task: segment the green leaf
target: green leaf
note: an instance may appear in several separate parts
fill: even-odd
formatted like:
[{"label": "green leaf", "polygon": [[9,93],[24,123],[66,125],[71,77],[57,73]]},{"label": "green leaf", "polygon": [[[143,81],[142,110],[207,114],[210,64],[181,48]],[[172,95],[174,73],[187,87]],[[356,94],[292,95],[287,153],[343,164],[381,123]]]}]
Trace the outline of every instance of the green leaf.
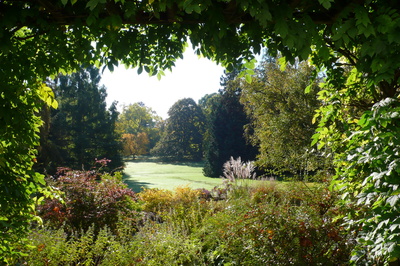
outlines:
[{"label": "green leaf", "polygon": [[157,74],[157,79],[160,80],[161,80],[162,76],[166,76],[165,75],[164,71],[160,70],[159,70]]},{"label": "green leaf", "polygon": [[201,14],[201,7],[199,5],[195,5],[194,7],[193,5],[193,11],[196,13]]},{"label": "green leaf", "polygon": [[138,67],[137,73],[140,75],[143,71],[143,66],[139,66],[141,67]]},{"label": "green leaf", "polygon": [[285,71],[287,64],[286,58],[284,57],[280,57],[278,60],[278,61],[280,68],[281,71]]},{"label": "green leaf", "polygon": [[315,133],[312,137],[313,140],[312,141],[311,146],[313,146],[319,141],[320,133]]},{"label": "green leaf", "polygon": [[371,25],[371,22],[369,18],[368,12],[365,8],[361,7],[362,8],[357,8],[355,12],[356,20],[356,26],[359,26],[361,24],[365,26],[366,28],[370,23]]},{"label": "green leaf", "polygon": [[400,224],[392,224],[389,229],[392,233],[394,231],[398,228],[400,228]]},{"label": "green leaf", "polygon": [[68,0],[61,0],[62,4],[65,6],[68,2]]},{"label": "green leaf", "polygon": [[283,38],[287,38],[286,37],[288,34],[288,25],[286,21],[282,18],[281,18],[279,19],[278,19],[275,25],[275,30],[277,35],[279,35]]},{"label": "green leaf", "polygon": [[91,0],[87,3],[86,7],[87,7],[91,10],[93,10],[98,5],[99,1],[100,0]]},{"label": "green leaf", "polygon": [[326,9],[330,9],[332,1],[333,2],[335,1],[333,0],[318,0],[321,5]]},{"label": "green leaf", "polygon": [[252,76],[248,74],[246,74],[245,77],[246,82],[249,84],[253,83],[252,82]]},{"label": "green leaf", "polygon": [[313,85],[314,84],[311,84],[307,86],[304,91],[306,94],[310,93],[311,89]]},{"label": "green leaf", "polygon": [[87,17],[86,22],[88,26],[89,26],[93,25],[96,21],[96,17],[93,15],[91,14]]},{"label": "green leaf", "polygon": [[253,59],[244,63],[244,67],[248,69],[254,69],[257,62],[257,60],[255,59]]},{"label": "green leaf", "polygon": [[256,72],[252,69],[248,69],[247,71],[246,69],[246,74],[249,75],[254,75],[255,73]]},{"label": "green leaf", "polygon": [[112,62],[109,62],[107,65],[108,68],[110,72],[113,72],[114,70],[114,66]]},{"label": "green leaf", "polygon": [[399,195],[392,195],[394,196],[390,196],[387,200],[387,203],[389,203],[391,207],[392,207],[396,206],[398,201],[399,201],[400,197]]}]

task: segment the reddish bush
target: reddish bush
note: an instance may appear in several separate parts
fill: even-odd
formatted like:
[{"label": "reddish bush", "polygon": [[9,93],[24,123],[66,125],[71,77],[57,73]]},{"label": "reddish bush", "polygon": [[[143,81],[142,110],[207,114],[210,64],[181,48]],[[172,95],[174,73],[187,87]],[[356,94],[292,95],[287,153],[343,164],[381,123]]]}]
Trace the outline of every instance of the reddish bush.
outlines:
[{"label": "reddish bush", "polygon": [[124,184],[121,179],[121,174],[117,173],[113,176],[106,174],[100,174],[95,171],[74,171],[70,169],[60,168],[56,179],[49,181],[49,184],[59,189],[62,193],[62,199],[56,199],[48,200],[38,207],[38,212],[44,221],[49,223],[53,226],[58,227],[65,223],[66,230],[87,230],[90,226],[94,225],[97,230],[106,225],[112,229],[116,227],[119,217],[123,217],[127,219],[132,219],[136,217],[135,205],[136,207],[136,194]]}]

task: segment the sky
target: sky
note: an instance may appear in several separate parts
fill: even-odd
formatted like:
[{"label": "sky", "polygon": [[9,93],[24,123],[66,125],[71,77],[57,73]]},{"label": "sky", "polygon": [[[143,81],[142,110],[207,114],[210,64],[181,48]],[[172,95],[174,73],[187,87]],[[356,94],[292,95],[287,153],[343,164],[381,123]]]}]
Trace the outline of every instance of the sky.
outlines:
[{"label": "sky", "polygon": [[143,102],[147,107],[151,107],[158,115],[165,119],[168,117],[167,113],[170,107],[177,101],[184,98],[193,98],[197,103],[204,95],[216,92],[220,89],[220,78],[223,74],[224,68],[205,58],[199,58],[189,46],[184,53],[184,58],[176,61],[175,66],[172,71],[166,70],[164,75],[159,81],[156,76],[151,77],[144,71],[139,76],[136,69],[126,69],[121,65],[112,72],[107,69],[103,72],[101,82],[107,89],[107,102],[108,106],[114,101],[118,101],[118,109],[122,111],[122,106],[139,102]]}]

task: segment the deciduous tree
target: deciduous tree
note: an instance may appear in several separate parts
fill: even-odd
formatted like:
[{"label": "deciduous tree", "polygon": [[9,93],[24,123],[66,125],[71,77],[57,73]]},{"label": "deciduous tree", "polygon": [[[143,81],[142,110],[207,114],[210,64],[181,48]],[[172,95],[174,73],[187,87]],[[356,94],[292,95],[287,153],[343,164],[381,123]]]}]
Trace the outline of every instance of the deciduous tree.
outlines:
[{"label": "deciduous tree", "polygon": [[[138,140],[143,138],[138,136],[142,133],[146,135],[148,140],[145,148],[145,152],[141,152],[141,154],[145,154],[149,152],[155,145],[159,141],[161,132],[160,131],[161,124],[163,119],[155,113],[152,108],[148,107],[142,102],[137,103],[131,104],[124,106],[117,123],[117,129],[120,134],[131,134],[135,136]],[[144,142],[140,143],[143,144]]]},{"label": "deciduous tree", "polygon": [[[247,113],[251,118],[251,124],[254,130],[250,137],[252,141],[259,149],[257,164],[265,169],[270,168],[277,170],[289,171],[295,174],[303,174],[307,171],[314,170],[323,167],[324,160],[321,152],[311,147],[311,138],[315,132],[317,125],[312,123],[315,110],[321,105],[317,98],[317,94],[320,90],[316,81],[310,85],[314,69],[305,61],[287,65],[284,70],[280,69],[278,59],[265,56],[258,68],[251,84],[243,82],[241,86],[242,88],[241,101],[244,105]],[[305,93],[307,86],[309,91]]]},{"label": "deciduous tree", "polygon": [[141,132],[136,135],[134,134],[124,134],[122,135],[123,147],[123,154],[126,156],[133,156],[134,159],[136,156],[148,153],[147,146],[149,144],[149,140],[146,133],[145,132]]},{"label": "deciduous tree", "polygon": [[192,98],[185,98],[184,99],[178,100],[168,111],[169,118],[167,119],[166,126],[161,139],[152,152],[157,155],[173,160],[181,161],[184,160],[198,161],[202,159],[203,149],[203,139],[205,118],[200,108]]}]

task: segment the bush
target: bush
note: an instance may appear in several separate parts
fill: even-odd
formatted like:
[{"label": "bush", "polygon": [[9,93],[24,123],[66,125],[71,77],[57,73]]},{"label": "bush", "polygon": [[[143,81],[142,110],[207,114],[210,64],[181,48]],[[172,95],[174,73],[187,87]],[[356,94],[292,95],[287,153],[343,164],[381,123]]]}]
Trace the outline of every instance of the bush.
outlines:
[{"label": "bush", "polygon": [[142,207],[143,211],[147,212],[160,213],[170,209],[172,205],[172,200],[173,196],[172,191],[161,189],[145,189],[137,195],[142,204]]},{"label": "bush", "polygon": [[86,231],[75,232],[69,235],[65,233],[66,229],[62,227],[58,229],[45,228],[33,230],[29,237],[32,243],[35,247],[29,250],[29,254],[25,259],[23,265],[78,265],[133,265],[136,259],[132,250],[136,249],[133,237],[135,230],[131,228],[135,226],[127,221],[125,221],[117,227],[121,236],[119,237],[113,234],[111,230],[107,227],[100,229],[96,234],[93,226]]},{"label": "bush", "polygon": [[[27,261],[37,260],[41,262],[34,265],[57,265],[57,262],[68,265],[86,264],[103,265],[112,265],[114,256],[116,265],[248,265],[340,265],[347,264],[353,244],[349,236],[341,225],[347,211],[336,206],[338,195],[332,192],[323,184],[307,186],[303,183],[285,183],[266,181],[259,181],[257,186],[240,186],[234,181],[219,189],[225,191],[226,199],[219,197],[217,201],[211,195],[216,191],[194,190],[187,187],[179,187],[174,191],[155,189],[147,189],[137,194],[139,207],[147,214],[153,215],[158,219],[144,219],[136,232],[135,221],[125,219],[114,223],[114,230],[106,227],[96,232],[95,227],[88,227],[87,231],[78,230],[66,235],[65,229],[59,230],[48,228],[34,231],[30,238],[36,248],[31,251]],[[232,189],[238,193],[227,192]]]},{"label": "bush", "polygon": [[230,198],[227,202],[225,209],[205,219],[202,227],[198,232],[197,238],[203,239],[203,249],[209,263],[220,264],[229,263],[233,265],[286,265],[290,264],[299,265],[336,265],[345,264],[348,260],[352,244],[348,237],[339,220],[334,219],[340,214],[335,206],[336,196],[327,189],[320,187],[305,188],[302,184],[278,186],[274,183],[265,183],[261,186],[247,190],[247,201],[243,190],[239,198]]},{"label": "bush", "polygon": [[38,213],[47,224],[58,228],[65,223],[65,229],[71,232],[81,230],[86,231],[91,225],[97,231],[107,225],[111,230],[115,229],[116,224],[120,215],[126,219],[136,219],[137,215],[137,206],[135,193],[124,184],[120,173],[115,173],[113,176],[109,174],[102,174],[92,171],[74,171],[64,168],[59,170],[57,179],[49,181],[49,184],[59,189],[62,193],[62,199],[45,200],[43,205],[38,206]]}]

